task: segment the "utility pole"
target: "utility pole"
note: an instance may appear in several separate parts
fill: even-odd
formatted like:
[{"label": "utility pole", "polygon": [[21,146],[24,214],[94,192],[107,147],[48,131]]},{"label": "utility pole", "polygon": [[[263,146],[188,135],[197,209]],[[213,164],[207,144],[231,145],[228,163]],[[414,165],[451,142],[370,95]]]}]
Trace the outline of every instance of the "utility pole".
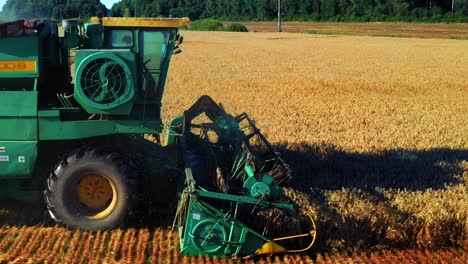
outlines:
[{"label": "utility pole", "polygon": [[134,0],[134,4],[135,2],[134,7],[134,16],[136,19],[137,15],[137,0]]},{"label": "utility pole", "polygon": [[281,16],[281,0],[278,0],[278,32],[282,32]]},{"label": "utility pole", "polygon": [[454,1],[456,0],[452,0],[452,14],[454,11]]}]

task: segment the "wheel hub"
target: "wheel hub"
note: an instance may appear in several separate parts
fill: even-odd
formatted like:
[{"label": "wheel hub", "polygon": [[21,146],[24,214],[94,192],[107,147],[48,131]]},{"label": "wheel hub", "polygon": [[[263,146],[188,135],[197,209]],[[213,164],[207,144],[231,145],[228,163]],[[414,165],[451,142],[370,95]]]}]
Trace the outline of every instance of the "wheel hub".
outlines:
[{"label": "wheel hub", "polygon": [[83,205],[88,212],[89,212],[87,217],[90,219],[101,219],[109,215],[115,207],[117,202],[117,193],[116,188],[113,182],[104,176],[97,174],[88,174],[83,177],[80,181],[77,186],[77,194],[78,202]]}]

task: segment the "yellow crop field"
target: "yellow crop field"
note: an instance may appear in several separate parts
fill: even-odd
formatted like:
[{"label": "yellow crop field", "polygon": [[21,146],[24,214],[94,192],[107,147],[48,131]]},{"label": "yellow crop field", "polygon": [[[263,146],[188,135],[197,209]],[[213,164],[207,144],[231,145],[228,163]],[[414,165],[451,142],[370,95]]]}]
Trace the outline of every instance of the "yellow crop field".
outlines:
[{"label": "yellow crop field", "polygon": [[0,207],[0,262],[6,263],[292,263],[381,262],[385,263],[434,261],[439,262],[466,263],[468,248],[468,41],[448,39],[425,39],[269,33],[181,32],[186,41],[181,46],[183,53],[173,57],[163,103],[163,120],[167,123],[171,118],[187,109],[201,96],[207,94],[222,104],[228,112],[235,115],[247,112],[292,168],[294,177],[284,193],[315,218],[317,226],[317,242],[310,251],[302,255],[285,255],[246,260],[234,260],[184,257],[179,254],[178,236],[175,231],[165,227],[128,228],[94,233],[54,226],[46,216],[45,208],[2,201]]},{"label": "yellow crop field", "polygon": [[278,147],[292,167],[295,177],[287,194],[311,211],[318,223],[318,241],[316,248],[327,250],[361,249],[395,247],[424,247],[435,248],[445,246],[468,247],[468,42],[459,40],[388,38],[269,33],[225,33],[185,32],[184,53],[174,58],[163,107],[166,119],[186,109],[201,95],[208,94],[223,104],[228,112],[238,114],[244,111],[250,114],[270,141]]},{"label": "yellow crop field", "polygon": [[208,94],[224,104],[228,111],[235,113],[247,112],[252,115],[271,141],[294,143],[304,142],[333,144],[345,151],[369,152],[393,149],[420,150],[440,148],[466,149],[468,144],[467,96],[468,80],[468,42],[457,40],[433,40],[340,36],[317,36],[301,34],[249,33],[244,34],[224,33],[185,32],[184,53],[173,58],[168,86],[165,92],[163,113],[166,120],[190,106],[200,95]]}]

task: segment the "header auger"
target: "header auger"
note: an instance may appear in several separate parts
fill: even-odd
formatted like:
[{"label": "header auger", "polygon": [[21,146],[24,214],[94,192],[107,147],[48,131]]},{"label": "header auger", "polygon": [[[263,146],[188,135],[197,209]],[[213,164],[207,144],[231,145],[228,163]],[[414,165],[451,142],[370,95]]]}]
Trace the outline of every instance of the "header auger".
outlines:
[{"label": "header auger", "polygon": [[[139,195],[151,193],[150,203],[165,203],[181,190],[174,224],[178,227],[182,254],[193,256],[246,257],[257,255],[308,250],[315,240],[315,226],[313,222],[305,234],[270,239],[264,222],[260,228],[255,222],[273,216],[277,210],[295,212],[293,205],[284,201],[280,187],[291,178],[290,168],[273,148],[247,114],[231,116],[208,96],[203,96],[187,111],[172,119],[168,127],[164,130],[160,111],[171,55],[179,53],[183,40],[177,28],[189,24],[188,18],[169,19],[163,18],[92,18],[91,22],[83,25],[74,20],[63,20],[63,37],[54,21],[37,21],[33,23],[23,20],[0,23],[0,177],[13,196],[21,197],[21,191],[43,189],[48,212],[55,221],[70,227],[93,231],[111,229],[123,224],[131,212],[141,205]],[[158,140],[163,138],[164,144],[152,143],[155,159],[140,145],[132,146],[135,138],[141,139],[144,134],[154,134]],[[305,247],[289,250],[284,241],[305,238]],[[142,162],[135,159],[134,151],[146,156],[145,162],[153,173],[141,173]]]}]

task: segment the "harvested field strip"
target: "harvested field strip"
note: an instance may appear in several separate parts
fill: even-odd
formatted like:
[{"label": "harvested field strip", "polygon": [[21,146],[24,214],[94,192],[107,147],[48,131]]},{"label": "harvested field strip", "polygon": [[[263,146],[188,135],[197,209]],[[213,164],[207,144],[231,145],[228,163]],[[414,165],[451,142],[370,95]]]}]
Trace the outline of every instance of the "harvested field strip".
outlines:
[{"label": "harvested field strip", "polygon": [[[27,245],[28,241],[33,233],[34,231],[28,228],[22,228],[19,232],[18,236],[13,243],[8,251],[10,256],[14,258],[15,257],[19,257],[20,255],[21,250]],[[36,231],[36,232],[41,230],[40,229]]]},{"label": "harvested field strip", "polygon": [[27,243],[23,248],[20,253],[20,255],[25,256],[29,256],[33,254],[38,248],[38,243],[40,246],[40,243],[38,242],[45,240],[49,239],[49,238],[45,236],[47,230],[41,228],[38,232],[36,232],[32,233],[31,237]]},{"label": "harvested field strip", "polygon": [[99,233],[98,231],[98,234],[101,234],[101,240],[97,240],[97,238],[95,244],[96,246],[94,247],[95,249],[97,245],[98,247],[97,255],[96,253],[95,256],[100,260],[104,258],[105,250],[106,250],[106,246],[108,243],[109,232]]},{"label": "harvested field strip", "polygon": [[132,263],[132,259],[133,255],[132,248],[135,246],[136,242],[135,236],[136,230],[134,229],[132,229],[124,233],[124,235],[122,241],[123,241],[122,245],[121,254],[122,259],[124,259],[129,262]]},{"label": "harvested field strip", "polygon": [[53,251],[49,253],[49,257],[53,259],[53,263],[60,263],[64,253],[66,250],[70,242],[69,238],[71,237],[73,233],[69,231],[65,230],[62,231],[63,235],[60,240],[58,240],[54,247]]},{"label": "harvested field strip", "polygon": [[[434,251],[413,249],[405,250],[386,250],[371,252],[348,253],[344,252],[332,253],[319,253],[314,257],[306,255],[289,255],[269,257],[264,257],[248,260],[233,260],[204,257],[186,257],[180,255],[178,245],[178,237],[176,232],[158,229],[153,232],[146,229],[137,230],[132,228],[125,230],[118,229],[113,231],[92,233],[92,232],[71,231],[60,227],[39,227],[2,227],[0,232],[9,231],[10,236],[4,236],[0,241],[1,245],[12,245],[0,253],[0,260],[15,263],[23,263],[27,262],[36,263],[99,263],[103,262],[110,263],[191,263],[195,264],[254,263],[266,264],[275,263],[345,263],[351,262],[356,263],[420,263],[429,261],[435,263],[465,263],[468,258],[468,252],[460,249],[450,249]],[[53,251],[47,250],[51,245],[43,241],[53,241]],[[150,245],[157,250],[145,250]],[[107,252],[104,260],[102,257],[102,252]]]},{"label": "harvested field strip", "polygon": [[433,251],[409,249],[410,250],[384,250],[380,252],[375,252],[353,253],[349,254],[343,253],[338,253],[329,255],[327,254],[318,254],[315,263],[461,263],[459,264],[465,263],[468,259],[468,252],[464,250],[445,250]]},{"label": "harvested field strip", "polygon": [[3,252],[7,251],[19,232],[18,228],[16,227],[8,228],[10,227],[2,227],[1,231],[2,233],[2,240],[0,243],[0,251]]},{"label": "harvested field strip", "polygon": [[94,233],[88,232],[86,234],[86,238],[81,242],[85,241],[82,252],[77,256],[79,256],[78,261],[80,263],[88,262],[93,255],[94,253],[92,250],[91,246],[95,237]]},{"label": "harvested field strip", "polygon": [[[453,24],[439,23],[432,23],[430,24],[420,23],[337,23],[299,22],[283,22],[283,32],[304,33],[311,31],[320,34],[337,34],[360,35],[400,37],[435,38],[457,38],[464,39],[468,38],[468,28],[466,24],[458,23]],[[243,22],[249,31],[262,32],[277,32],[277,24],[274,22]]]},{"label": "harvested field strip", "polygon": [[147,229],[142,229],[138,231],[137,243],[136,247],[135,262],[141,263],[146,261],[146,254],[149,243],[150,233]]},{"label": "harvested field strip", "polygon": [[80,252],[80,245],[82,245],[81,240],[82,242],[81,237],[83,233],[79,231],[75,231],[77,232],[73,232],[73,235],[71,239],[68,243],[68,245],[64,250],[64,255],[67,255],[71,257],[68,260],[67,258],[67,262],[74,260],[76,261],[76,253],[79,252]]},{"label": "harvested field strip", "polygon": [[36,252],[36,254],[41,254],[42,252],[46,252],[51,251],[53,244],[56,241],[57,233],[53,228],[49,228],[45,230],[45,236],[43,240],[41,241],[39,246]]},{"label": "harvested field strip", "polygon": [[[164,237],[163,232],[160,231],[162,230],[155,230],[152,237],[152,243],[151,262],[152,264],[157,263],[162,263],[163,259],[163,253],[166,248],[164,245]],[[159,252],[159,254],[156,253]]]},{"label": "harvested field strip", "polygon": [[116,229],[118,230],[113,230],[110,238],[109,247],[106,251],[106,256],[105,260],[106,262],[110,262],[113,260],[119,260],[121,256],[120,248],[121,244],[121,236],[123,231],[120,229]]}]

